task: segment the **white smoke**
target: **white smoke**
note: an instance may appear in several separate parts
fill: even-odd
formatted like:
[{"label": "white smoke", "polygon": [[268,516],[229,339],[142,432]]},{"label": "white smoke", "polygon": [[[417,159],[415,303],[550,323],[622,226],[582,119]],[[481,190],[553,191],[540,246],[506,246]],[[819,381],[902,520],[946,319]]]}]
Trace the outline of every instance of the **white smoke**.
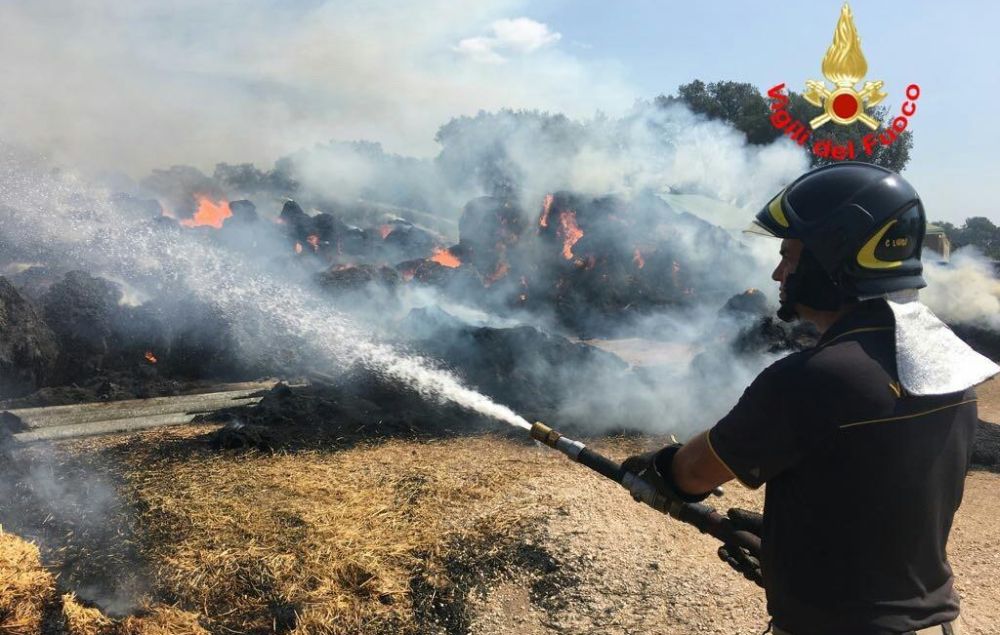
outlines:
[{"label": "white smoke", "polygon": [[965,247],[952,253],[950,262],[946,264],[930,261],[924,261],[924,275],[929,285],[921,291],[921,299],[945,322],[973,324],[1000,331],[1000,282],[992,263],[972,247]]},{"label": "white smoke", "polygon": [[[599,109],[619,113],[631,104],[637,93],[607,65],[587,65],[563,49],[555,28],[519,15],[524,3],[510,0],[458,3],[441,0],[348,2],[215,2],[139,0],[124,3],[107,0],[37,0],[0,3],[0,90],[11,97],[0,111],[0,137],[33,149],[74,168],[125,168],[134,179],[154,168],[183,162],[209,170],[216,162],[266,162],[322,139],[379,139],[392,151],[427,156],[434,154],[433,132],[452,116],[503,107],[547,109],[585,117]],[[482,64],[475,51],[505,59],[506,64]]]}]

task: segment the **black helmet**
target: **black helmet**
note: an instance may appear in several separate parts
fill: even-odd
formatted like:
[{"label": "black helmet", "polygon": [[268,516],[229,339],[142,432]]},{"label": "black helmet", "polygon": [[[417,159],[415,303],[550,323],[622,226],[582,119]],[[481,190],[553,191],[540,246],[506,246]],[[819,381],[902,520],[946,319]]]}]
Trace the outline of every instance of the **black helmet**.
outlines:
[{"label": "black helmet", "polygon": [[842,162],[821,167],[802,175],[776,196],[756,215],[755,226],[774,236],[802,240],[805,248],[844,298],[881,294],[904,289],[918,289],[927,285],[922,276],[921,250],[926,228],[925,212],[919,197],[913,187],[899,175],[889,170],[872,164],[856,162]]}]

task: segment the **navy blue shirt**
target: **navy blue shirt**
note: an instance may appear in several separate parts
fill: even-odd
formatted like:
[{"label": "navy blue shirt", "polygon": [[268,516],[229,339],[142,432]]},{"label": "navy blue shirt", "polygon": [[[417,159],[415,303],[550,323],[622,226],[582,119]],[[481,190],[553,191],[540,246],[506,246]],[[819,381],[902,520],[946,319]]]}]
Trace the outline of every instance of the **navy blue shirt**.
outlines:
[{"label": "navy blue shirt", "polygon": [[776,625],[796,635],[881,635],[905,632],[953,620],[958,616],[958,601],[945,551],[953,517],[961,501],[978,418],[974,391],[932,397],[911,397],[900,386],[896,370],[893,315],[883,300],[865,301],[833,325],[814,348],[787,356],[762,372],[746,390],[736,406],[708,433],[711,448],[739,481],[754,488],[766,483],[761,562],[769,611]]}]

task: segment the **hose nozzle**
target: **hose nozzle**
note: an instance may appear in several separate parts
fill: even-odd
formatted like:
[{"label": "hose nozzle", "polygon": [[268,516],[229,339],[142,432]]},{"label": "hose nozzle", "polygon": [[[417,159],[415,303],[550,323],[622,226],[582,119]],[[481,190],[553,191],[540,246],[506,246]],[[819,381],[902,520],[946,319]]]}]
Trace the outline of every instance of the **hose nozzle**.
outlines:
[{"label": "hose nozzle", "polygon": [[558,432],[547,426],[541,422],[536,422],[532,424],[530,431],[530,436],[534,439],[552,448],[557,448],[557,441],[562,435]]}]

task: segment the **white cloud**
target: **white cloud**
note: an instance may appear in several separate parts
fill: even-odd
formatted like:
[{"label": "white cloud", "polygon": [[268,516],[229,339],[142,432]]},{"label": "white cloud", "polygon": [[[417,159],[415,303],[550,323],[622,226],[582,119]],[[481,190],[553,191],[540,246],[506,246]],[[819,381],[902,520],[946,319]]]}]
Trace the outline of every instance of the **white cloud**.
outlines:
[{"label": "white cloud", "polygon": [[491,26],[492,35],[475,37],[462,39],[455,48],[456,51],[478,62],[494,64],[502,63],[507,60],[502,53],[528,54],[557,43],[562,37],[560,33],[551,31],[546,24],[524,17],[512,19],[503,19],[494,21]]}]

